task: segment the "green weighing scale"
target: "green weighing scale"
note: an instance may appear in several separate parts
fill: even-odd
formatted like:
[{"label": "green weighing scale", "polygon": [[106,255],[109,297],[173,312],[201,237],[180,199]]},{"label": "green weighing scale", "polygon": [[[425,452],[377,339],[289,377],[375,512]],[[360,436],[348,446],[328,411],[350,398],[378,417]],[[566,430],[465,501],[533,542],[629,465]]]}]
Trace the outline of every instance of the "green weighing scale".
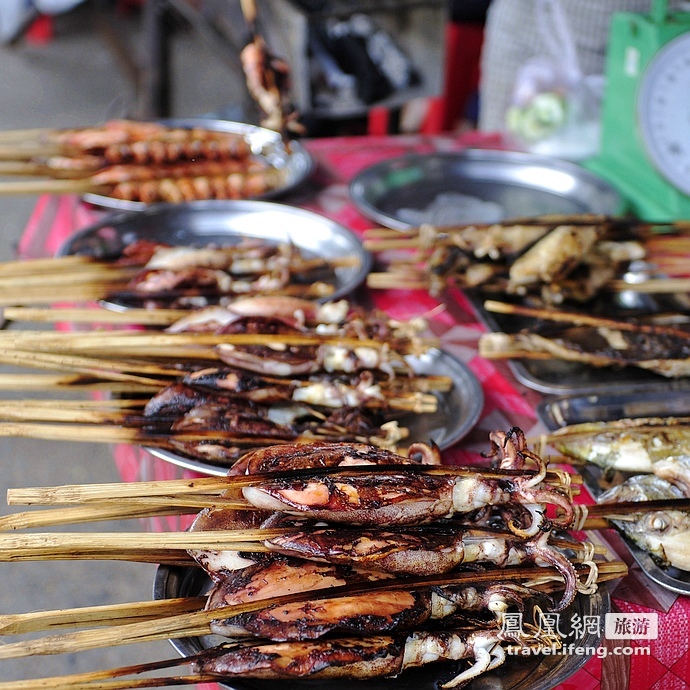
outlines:
[{"label": "green weighing scale", "polygon": [[603,103],[601,144],[599,156],[586,162],[585,166],[614,185],[626,200],[631,212],[644,220],[666,221],[690,218],[690,11],[669,14],[666,0],[654,0],[650,14],[617,13],[612,18],[606,65],[606,86]]}]

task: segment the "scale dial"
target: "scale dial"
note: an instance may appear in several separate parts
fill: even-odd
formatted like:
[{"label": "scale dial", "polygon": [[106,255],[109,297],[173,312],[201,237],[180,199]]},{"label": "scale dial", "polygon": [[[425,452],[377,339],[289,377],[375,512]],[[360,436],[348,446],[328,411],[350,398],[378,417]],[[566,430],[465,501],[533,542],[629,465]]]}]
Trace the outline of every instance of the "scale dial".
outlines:
[{"label": "scale dial", "polygon": [[640,84],[637,101],[639,126],[647,153],[651,161],[664,178],[685,194],[690,195],[690,33],[685,33],[668,43],[654,56],[644,73]]}]

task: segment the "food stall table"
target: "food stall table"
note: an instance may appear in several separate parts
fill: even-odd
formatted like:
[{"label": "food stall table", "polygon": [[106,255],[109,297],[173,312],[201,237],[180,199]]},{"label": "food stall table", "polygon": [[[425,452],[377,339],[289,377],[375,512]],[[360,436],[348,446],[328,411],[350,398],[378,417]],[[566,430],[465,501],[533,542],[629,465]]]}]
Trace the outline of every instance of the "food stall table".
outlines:
[{"label": "food stall table", "polygon": [[[605,541],[630,568],[630,573],[612,592],[613,611],[627,613],[658,613],[658,638],[634,641],[621,648],[621,640],[603,639],[605,652],[591,656],[580,670],[557,686],[558,690],[690,690],[690,598],[673,593],[649,580],[635,563],[618,535],[609,529],[604,536]],[[481,359],[477,352],[477,340],[484,329],[471,304],[461,291],[450,291],[442,303],[423,290],[403,291],[369,291],[367,298],[394,318],[405,319],[426,315],[443,349],[467,365],[480,382],[484,390],[485,404],[478,424],[457,446],[444,453],[445,462],[456,464],[476,461],[479,452],[487,449],[489,431],[519,427],[530,437],[545,431],[535,412],[542,395],[517,382],[505,364]],[[360,171],[383,160],[406,154],[461,150],[467,147],[500,148],[500,139],[474,133],[459,136],[404,135],[375,137],[347,137],[316,139],[304,143],[316,162],[315,172],[309,181],[280,201],[322,214],[359,233],[373,224],[357,211],[349,196],[348,183]],[[88,206],[75,196],[52,197],[41,196],[18,247],[19,257],[26,259],[52,255],[69,235],[103,216],[103,210]],[[123,445],[114,447],[114,458],[123,481],[177,478],[183,470],[153,456],[141,448]],[[160,518],[149,522],[148,528],[154,530],[177,529],[177,519]],[[644,646],[643,653],[634,652]]]}]

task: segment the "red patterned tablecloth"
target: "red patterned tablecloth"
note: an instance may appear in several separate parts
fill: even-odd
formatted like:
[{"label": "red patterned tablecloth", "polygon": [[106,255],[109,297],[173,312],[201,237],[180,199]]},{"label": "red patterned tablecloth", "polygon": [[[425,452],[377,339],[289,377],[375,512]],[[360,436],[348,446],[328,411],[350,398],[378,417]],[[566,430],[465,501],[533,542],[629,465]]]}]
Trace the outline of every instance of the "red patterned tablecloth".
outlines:
[{"label": "red patterned tablecloth", "polygon": [[[580,670],[556,690],[690,690],[690,598],[677,595],[654,584],[636,566],[618,537],[609,530],[604,537],[630,568],[630,573],[612,592],[614,610],[626,613],[658,613],[659,630],[657,640],[624,642],[628,651],[637,646],[649,647],[649,655],[617,655],[612,652],[621,641],[605,640],[610,652],[604,659],[593,655]],[[458,446],[445,452],[445,461],[458,464],[476,459],[479,451],[486,449],[489,431],[520,426],[529,436],[544,431],[534,411],[541,395],[517,383],[505,365],[481,359],[477,353],[477,339],[483,329],[470,304],[458,290],[445,299],[445,309],[438,310],[439,302],[424,291],[373,291],[370,296],[374,304],[396,318],[404,319],[433,313],[430,324],[445,350],[466,364],[481,382],[486,403],[478,424]],[[361,170],[382,160],[413,152],[454,151],[470,146],[496,148],[501,145],[498,139],[472,133],[461,136],[422,136],[350,137],[312,140],[304,143],[318,165],[309,182],[281,201],[317,212],[359,232],[371,226],[371,222],[360,214],[349,198],[348,183]],[[20,259],[51,255],[69,235],[99,218],[103,212],[82,203],[78,198],[43,196],[39,200],[18,248]],[[112,452],[123,481],[134,481],[180,477],[181,470],[140,449],[129,446],[116,446]],[[150,523],[150,530],[177,529],[177,519],[161,518]]]}]

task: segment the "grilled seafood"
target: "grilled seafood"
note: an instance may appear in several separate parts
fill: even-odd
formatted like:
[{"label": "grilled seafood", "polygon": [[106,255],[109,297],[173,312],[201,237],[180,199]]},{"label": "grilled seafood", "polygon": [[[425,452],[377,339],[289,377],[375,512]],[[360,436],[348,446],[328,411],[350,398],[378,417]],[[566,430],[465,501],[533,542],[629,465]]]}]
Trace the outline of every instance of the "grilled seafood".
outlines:
[{"label": "grilled seafood", "polygon": [[363,568],[392,573],[422,575],[444,573],[466,563],[491,563],[503,567],[531,561],[555,566],[564,578],[565,586],[563,597],[555,610],[563,610],[571,603],[576,591],[576,574],[570,561],[556,549],[548,544],[549,532],[544,532],[528,540],[520,538],[509,532],[449,525],[446,529],[393,531],[311,527],[268,539],[264,543],[268,548],[285,555],[337,564],[352,564]]},{"label": "grilled seafood", "polygon": [[[293,470],[340,466],[345,467],[360,465],[392,465],[416,462],[432,465],[440,465],[440,452],[436,446],[417,443],[410,446],[408,458],[378,447],[357,443],[312,442],[308,444],[297,443],[266,447],[246,453],[228,471],[229,476],[266,474]],[[235,511],[222,508],[206,508],[198,514],[191,526],[190,530],[219,530],[240,529],[247,527],[273,526],[280,518],[269,511]],[[255,561],[252,555],[226,550],[199,550],[190,552],[212,579],[217,580],[235,569],[245,567]]]},{"label": "grilled seafood", "polygon": [[681,490],[684,495],[690,499],[690,457],[679,454],[673,456],[661,459],[655,462],[652,469],[655,475],[669,482]]},{"label": "grilled seafood", "polygon": [[[683,570],[690,570],[690,514],[680,511],[668,510],[666,511],[652,511],[625,519],[616,519],[612,520],[626,536],[648,553],[663,566],[671,565]],[[599,497],[599,502],[608,504],[623,501],[642,501],[683,497],[683,493],[680,489],[664,479],[653,475],[636,475],[607,491]]]},{"label": "grilled seafood", "polygon": [[[535,593],[525,586],[507,584],[486,587],[448,586],[401,591],[379,592],[375,597],[365,594],[320,598],[316,601],[276,605],[270,604],[258,611],[215,619],[210,626],[214,633],[233,638],[252,636],[277,641],[317,639],[330,634],[355,634],[360,636],[412,629],[430,621],[457,623],[461,616],[487,614],[498,617],[512,604],[523,608],[525,598],[533,597]],[[236,570],[218,583],[209,593],[206,610],[218,609],[219,617],[227,607],[251,601],[257,601],[281,594],[312,591],[369,581],[390,579],[382,573],[367,573],[351,567],[317,564],[290,558],[278,557],[266,559],[242,570]]]},{"label": "grilled seafood", "polygon": [[442,689],[457,687],[480,675],[501,665],[505,660],[505,652],[500,643],[508,641],[527,646],[541,646],[548,642],[532,635],[520,639],[493,629],[465,632],[416,632],[406,636],[375,636],[367,638],[345,638],[316,642],[295,642],[251,645],[232,648],[227,653],[195,663],[195,669],[203,673],[216,674],[220,677],[237,677],[294,679],[303,677],[319,679],[338,678],[364,679],[394,676],[406,669],[438,661],[455,661],[469,658],[475,660],[472,666],[441,685]]},{"label": "grilled seafood", "polygon": [[[291,243],[272,243],[257,239],[246,239],[236,244],[195,247],[187,246],[173,246],[147,240],[138,240],[124,247],[121,256],[114,263],[118,266],[141,266],[122,290],[114,291],[108,295],[109,299],[144,304],[151,307],[172,306],[198,308],[231,300],[238,303],[235,310],[230,304],[224,304],[231,313],[214,312],[211,318],[206,314],[198,315],[198,321],[209,329],[221,327],[242,316],[262,317],[294,314],[294,324],[303,325],[305,319],[299,320],[302,313],[329,323],[343,316],[349,308],[349,303],[324,305],[320,308],[310,307],[310,300],[281,295],[263,303],[247,301],[247,296],[265,295],[283,290],[317,298],[325,297],[333,291],[334,268],[328,260],[305,259],[300,250]],[[171,332],[190,330],[189,319],[174,325]],[[198,323],[193,330],[201,330]]]},{"label": "grilled seafood", "polygon": [[[230,529],[250,525],[263,548],[247,552],[192,552],[214,581],[206,606],[215,616],[211,631],[244,642],[232,647],[214,650],[195,661],[195,669],[221,677],[274,678],[369,678],[389,676],[417,664],[440,660],[474,659],[473,665],[442,687],[456,687],[503,662],[502,643],[551,644],[546,632],[528,626],[518,642],[502,627],[503,615],[511,606],[523,611],[536,592],[523,584],[456,585],[398,585],[408,577],[465,570],[472,563],[495,563],[508,568],[527,561],[556,568],[565,582],[561,599],[549,608],[559,612],[570,603],[579,585],[573,564],[550,541],[549,522],[541,521],[543,531],[530,538],[506,530],[471,527],[456,521],[396,529],[375,501],[370,514],[382,525],[378,528],[314,524],[304,519],[324,516],[263,505],[243,515],[217,507],[202,511],[191,529]],[[416,485],[421,469],[396,473],[391,466],[410,467],[413,460],[364,444],[322,444],[265,448],[249,454],[231,470],[231,474],[267,475],[258,490],[278,481],[274,473],[301,469],[311,482],[319,477],[308,473],[309,468],[342,468],[329,476],[350,499],[363,486],[355,480],[364,475],[380,486],[385,505],[400,478],[406,486]],[[554,492],[566,502],[566,495],[544,484],[544,463],[527,451],[521,430],[492,433],[493,454],[502,456],[506,469],[491,471],[501,477],[494,485],[489,477],[479,481],[481,470],[451,480],[472,478],[485,504],[511,491],[526,498],[530,492]],[[396,584],[372,596],[366,593],[331,593],[323,590],[371,581]],[[318,598],[277,604],[269,600],[277,594],[319,592]],[[228,606],[267,599],[265,608],[233,615]],[[434,448],[419,447],[423,459],[436,461]],[[361,464],[381,466],[371,473],[347,469]],[[422,506],[429,519],[437,517],[427,503]],[[370,495],[358,494],[367,510]],[[248,637],[262,638],[268,642],[249,642]],[[528,462],[537,469],[517,469]],[[529,504],[543,513],[544,505]],[[225,492],[235,497],[238,488]],[[480,496],[465,496],[466,503]]]},{"label": "grilled seafood", "polygon": [[[143,426],[147,432],[169,434],[168,446],[188,457],[201,458],[211,463],[223,465],[232,464],[257,443],[270,443],[268,439],[293,442],[328,439],[334,442],[365,440],[378,445],[394,447],[407,436],[407,430],[394,420],[384,421],[377,417],[377,411],[350,407],[315,409],[302,403],[262,400],[205,390],[201,387],[175,383],[164,388],[149,400],[144,409]],[[227,438],[192,441],[177,439],[174,432],[210,431],[223,431]]]},{"label": "grilled seafood", "polygon": [[434,444],[429,445],[418,443],[411,445],[407,457],[378,447],[359,443],[323,443],[315,442],[308,444],[298,444],[276,447],[270,447],[248,453],[228,471],[230,475],[244,474],[255,475],[299,469],[317,469],[323,467],[347,467],[361,465],[386,465],[409,464],[419,457],[419,461],[428,465],[440,465],[440,452]]},{"label": "grilled seafood", "polygon": [[300,298],[278,295],[265,295],[261,297],[251,297],[237,298],[221,306],[216,306],[198,310],[180,319],[165,330],[172,333],[193,331],[206,332],[213,332],[242,317],[279,318],[295,328],[303,328],[307,322],[321,326],[341,323],[345,318],[350,308],[349,303],[345,300],[320,304],[313,301]]},{"label": "grilled seafood", "polygon": [[576,326],[560,330],[547,336],[534,332],[524,331],[512,334],[499,332],[481,334],[479,341],[479,352],[481,356],[490,359],[505,359],[539,357],[550,357],[567,361],[580,362],[597,367],[639,367],[670,378],[690,376],[690,338],[684,335],[675,336],[668,333],[635,332],[600,327]]},{"label": "grilled seafood", "polygon": [[676,458],[687,461],[690,456],[690,420],[683,418],[630,418],[607,422],[591,422],[563,427],[549,434],[546,440],[551,445],[567,456],[597,465],[608,471],[616,470],[635,473],[649,473],[655,471],[657,463],[668,458]]},{"label": "grilled seafood", "polygon": [[552,519],[557,527],[567,527],[572,523],[573,509],[568,497],[559,491],[541,483],[541,476],[530,473],[507,475],[503,478],[485,478],[480,472],[458,475],[453,473],[432,475],[415,472],[400,472],[386,471],[373,476],[362,475],[317,477],[301,480],[276,479],[243,489],[244,496],[255,507],[264,510],[278,511],[341,523],[364,525],[386,524],[391,525],[415,524],[450,517],[455,514],[466,513],[491,505],[501,505],[515,502],[528,506],[537,505],[533,517],[536,524],[545,524],[545,517],[538,512],[543,504],[551,504],[562,509],[562,514]]},{"label": "grilled seafood", "polygon": [[439,294],[449,286],[470,289],[479,289],[485,293],[496,293],[526,296],[543,304],[560,304],[565,301],[586,302],[596,295],[612,278],[623,273],[631,263],[646,257],[646,248],[639,240],[645,237],[645,227],[619,219],[584,214],[569,216],[544,216],[537,218],[508,220],[503,223],[437,228],[428,224],[394,237],[373,229],[369,238],[365,232],[365,246],[372,251],[385,251],[398,248],[415,249],[414,258],[407,261],[398,256],[385,273],[370,275],[367,281],[370,287],[386,288],[425,284],[433,294]]}]

